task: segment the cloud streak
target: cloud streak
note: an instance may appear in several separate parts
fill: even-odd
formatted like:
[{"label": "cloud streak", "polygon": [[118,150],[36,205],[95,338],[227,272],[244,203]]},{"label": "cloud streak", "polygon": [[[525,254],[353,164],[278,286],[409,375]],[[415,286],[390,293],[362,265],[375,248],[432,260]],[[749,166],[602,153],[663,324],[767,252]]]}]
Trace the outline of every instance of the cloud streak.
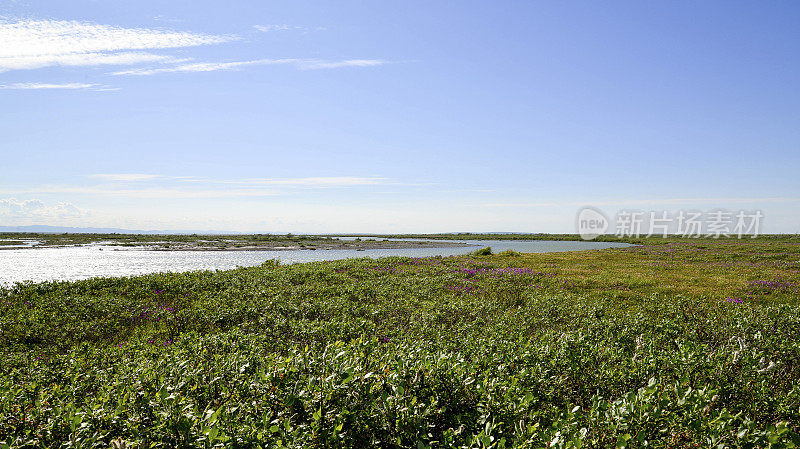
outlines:
[{"label": "cloud streak", "polygon": [[87,187],[62,185],[36,187],[28,189],[4,191],[0,193],[18,195],[41,194],[62,194],[136,198],[153,199],[194,199],[235,198],[258,197],[265,197],[279,195],[277,191],[262,189],[198,189],[176,188],[121,188],[110,186],[97,186]]},{"label": "cloud streak", "polygon": [[140,181],[157,179],[163,177],[160,175],[151,174],[129,173],[119,173],[115,174],[92,174],[88,176],[91,178],[100,179],[110,181]]},{"label": "cloud streak", "polygon": [[53,20],[25,20],[14,22],[0,20],[0,71],[32,69],[51,66],[130,65],[134,64],[160,62],[180,62],[173,57],[135,50],[150,50],[188,47],[217,44],[237,40],[235,36],[224,36],[185,32],[166,31],[143,28],[127,28],[103,25],[85,22]]},{"label": "cloud streak", "polygon": [[389,62],[375,59],[348,59],[350,60],[335,61],[303,60],[298,66],[299,68],[308,70],[329,69],[347,67],[369,67],[387,64]]},{"label": "cloud streak", "polygon": [[171,176],[156,174],[128,173],[115,173],[113,174],[91,174],[87,177],[94,179],[99,179],[112,182],[153,181],[170,181],[249,186],[277,185],[282,186],[315,187],[338,187],[386,184],[389,179],[381,177],[364,177],[342,176],[316,177],[276,178],[251,178],[231,180],[210,179],[191,176]]},{"label": "cloud streak", "polygon": [[244,61],[222,62],[203,62],[184,64],[175,66],[154,68],[139,68],[112,72],[112,75],[127,75],[142,76],[166,73],[178,73],[224,71],[235,70],[245,66],[264,65],[290,65],[302,70],[310,70],[331,69],[349,67],[367,67],[387,64],[387,61],[376,59],[352,59],[336,61],[332,61],[313,59],[306,59],[288,58],[286,59],[261,59]]},{"label": "cloud streak", "polygon": [[297,30],[305,29],[302,27],[294,27],[289,25],[283,24],[272,24],[268,25],[254,25],[253,28],[261,32],[283,31],[287,31],[293,29],[299,29]]},{"label": "cloud streak", "polygon": [[527,202],[509,203],[490,203],[482,204],[483,207],[512,208],[531,208],[542,207],[575,206],[579,207],[586,206],[616,206],[629,207],[658,205],[659,204],[681,205],[702,204],[700,205],[713,204],[721,205],[728,204],[765,203],[779,203],[800,202],[800,198],[796,197],[766,197],[764,198],[676,198],[654,199],[636,199],[624,200],[626,199],[592,201],[570,202],[559,203],[541,202],[525,203]]},{"label": "cloud streak", "polygon": [[376,177],[307,177],[303,178],[279,178],[275,179],[263,178],[248,179],[241,181],[232,181],[232,183],[243,183],[257,185],[278,185],[289,186],[312,187],[343,187],[384,184],[387,180],[386,178]]},{"label": "cloud streak", "polygon": [[76,83],[50,84],[52,83],[13,83],[15,84],[0,85],[0,89],[32,90],[51,89],[57,89],[76,90],[83,89],[106,90],[108,89],[104,86],[96,84]]}]

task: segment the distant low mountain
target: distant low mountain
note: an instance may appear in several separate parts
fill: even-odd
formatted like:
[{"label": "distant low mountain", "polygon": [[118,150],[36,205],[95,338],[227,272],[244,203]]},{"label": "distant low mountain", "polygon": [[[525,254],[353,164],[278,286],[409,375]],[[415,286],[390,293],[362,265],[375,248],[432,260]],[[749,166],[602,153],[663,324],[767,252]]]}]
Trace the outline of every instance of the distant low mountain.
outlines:
[{"label": "distant low mountain", "polygon": [[190,230],[186,231],[162,230],[135,230],[116,228],[91,228],[55,226],[43,225],[31,225],[27,226],[0,226],[0,232],[31,233],[87,233],[106,234],[110,233],[125,234],[221,234],[236,234],[229,231],[194,231]]}]

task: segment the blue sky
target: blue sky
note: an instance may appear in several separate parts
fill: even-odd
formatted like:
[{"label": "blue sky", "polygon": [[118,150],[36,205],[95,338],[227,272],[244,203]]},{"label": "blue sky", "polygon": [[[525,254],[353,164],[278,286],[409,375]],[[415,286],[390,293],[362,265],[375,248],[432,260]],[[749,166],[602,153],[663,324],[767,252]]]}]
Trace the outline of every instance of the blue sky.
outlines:
[{"label": "blue sky", "polygon": [[594,205],[609,214],[621,209],[662,210],[761,209],[766,232],[800,232],[800,4],[793,2],[404,2],[14,1],[0,0],[0,193],[0,225],[108,226],[138,229],[198,229],[255,232],[413,232],[472,231],[574,232],[575,213],[582,205]]}]

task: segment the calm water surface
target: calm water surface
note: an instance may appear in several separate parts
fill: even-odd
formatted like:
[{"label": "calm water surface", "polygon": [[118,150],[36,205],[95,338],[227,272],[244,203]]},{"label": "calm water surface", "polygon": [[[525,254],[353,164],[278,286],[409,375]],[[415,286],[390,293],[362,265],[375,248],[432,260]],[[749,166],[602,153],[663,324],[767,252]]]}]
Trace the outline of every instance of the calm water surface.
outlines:
[{"label": "calm water surface", "polygon": [[446,256],[466,254],[480,247],[491,246],[495,253],[509,249],[516,251],[536,253],[587,250],[631,246],[623,243],[572,241],[508,241],[496,240],[474,241],[463,241],[476,246],[462,247],[357,250],[315,250],[253,251],[153,251],[115,248],[101,245],[59,248],[44,248],[0,250],[0,286],[25,281],[74,280],[103,276],[126,276],[159,272],[180,272],[198,270],[224,270],[244,266],[256,266],[270,259],[278,259],[284,264],[363,257],[375,258],[392,256],[415,257]]}]

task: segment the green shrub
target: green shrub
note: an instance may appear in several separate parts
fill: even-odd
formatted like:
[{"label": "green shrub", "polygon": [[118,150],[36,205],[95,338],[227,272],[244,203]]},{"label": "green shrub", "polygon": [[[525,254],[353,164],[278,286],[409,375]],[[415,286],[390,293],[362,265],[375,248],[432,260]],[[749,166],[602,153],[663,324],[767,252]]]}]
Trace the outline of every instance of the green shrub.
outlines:
[{"label": "green shrub", "polygon": [[492,251],[491,247],[487,247],[476,250],[472,254],[472,255],[479,256],[483,256],[492,255]]},{"label": "green shrub", "polygon": [[520,253],[509,249],[498,253],[498,255],[508,257],[520,257],[523,255]]}]

